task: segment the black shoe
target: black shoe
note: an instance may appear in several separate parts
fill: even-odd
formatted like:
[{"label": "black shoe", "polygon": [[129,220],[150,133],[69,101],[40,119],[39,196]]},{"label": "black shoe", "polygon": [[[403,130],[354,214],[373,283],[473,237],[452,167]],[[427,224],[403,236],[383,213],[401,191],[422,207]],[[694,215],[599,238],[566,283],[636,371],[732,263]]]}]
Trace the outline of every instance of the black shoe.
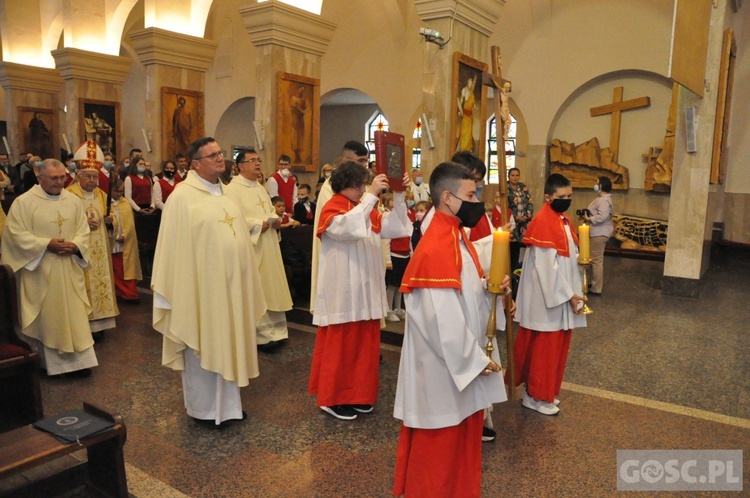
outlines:
[{"label": "black shoe", "polygon": [[326,406],[321,406],[320,409],[336,418],[340,420],[344,420],[348,421],[353,420],[357,418],[357,413],[354,409],[349,406],[345,405],[336,405],[328,407]]},{"label": "black shoe", "polygon": [[587,295],[597,296],[601,296],[601,294],[600,292],[596,292],[588,290]]},{"label": "black shoe", "polygon": [[248,416],[246,412],[246,411],[243,410],[242,412],[242,416],[241,420],[247,420]]},{"label": "black shoe", "polygon": [[92,372],[91,368],[85,368],[83,369],[65,373],[65,376],[71,378],[87,378],[91,377],[92,373]]},{"label": "black shoe", "polygon": [[278,347],[274,342],[269,342],[269,343],[257,345],[257,349],[262,352],[264,353],[271,354],[275,352]]},{"label": "black shoe", "polygon": [[359,413],[367,414],[372,412],[374,408],[373,405],[369,404],[356,404],[352,405],[345,405],[350,407],[354,410]]},{"label": "black shoe", "polygon": [[220,429],[224,428],[223,423],[217,424],[214,419],[200,419],[191,417],[197,424],[210,429]]},{"label": "black shoe", "polygon": [[103,342],[105,339],[105,331],[102,331],[98,332],[92,333],[92,337],[93,337],[95,343]]},{"label": "black shoe", "polygon": [[492,429],[487,427],[483,427],[482,438],[482,442],[491,442],[495,440],[496,436],[496,432]]}]

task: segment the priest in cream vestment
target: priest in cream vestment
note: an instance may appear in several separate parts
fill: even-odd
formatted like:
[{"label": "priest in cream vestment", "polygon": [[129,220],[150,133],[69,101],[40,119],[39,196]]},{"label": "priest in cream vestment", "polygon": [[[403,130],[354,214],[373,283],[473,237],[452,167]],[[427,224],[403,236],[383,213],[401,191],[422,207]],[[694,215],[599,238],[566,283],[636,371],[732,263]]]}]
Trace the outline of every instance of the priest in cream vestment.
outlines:
[{"label": "priest in cream vestment", "polygon": [[227,420],[243,418],[239,388],[249,384],[249,379],[258,376],[255,324],[266,310],[249,230],[236,203],[225,196],[219,178],[225,169],[221,147],[210,136],[193,141],[188,150],[192,170],[170,196],[163,211],[154,259],[151,288],[154,292],[153,327],[163,335],[162,365],[182,372],[184,398],[188,415],[216,426]]},{"label": "priest in cream vestment", "polygon": [[115,328],[115,317],[119,314],[114,287],[113,269],[109,239],[104,217],[111,223],[111,215],[107,215],[106,204],[107,194],[98,188],[99,172],[104,160],[102,151],[94,141],[86,141],[76,151],[73,158],[77,166],[76,180],[66,189],[81,200],[90,227],[89,258],[89,267],[86,277],[87,291],[91,307],[89,318],[92,333]]},{"label": "priest in cream vestment", "polygon": [[94,350],[88,315],[91,310],[86,292],[84,270],[88,263],[90,231],[82,204],[76,197],[63,189],[66,173],[64,165],[56,160],[47,158],[39,168],[39,183],[15,200],[10,209],[3,234],[3,263],[10,265],[16,275],[19,297],[21,331],[24,339],[37,346],[45,369],[50,376],[76,371],[82,374],[90,374],[90,368],[98,364]]},{"label": "priest in cream vestment", "polygon": [[271,352],[288,337],[288,332],[285,311],[292,309],[292,302],[281,254],[277,232],[279,220],[271,203],[270,195],[257,181],[260,171],[260,162],[258,154],[253,150],[245,150],[238,153],[236,160],[240,175],[234,177],[231,183],[225,187],[227,197],[235,201],[242,211],[255,251],[256,260],[266,301],[267,311],[256,325],[257,343],[262,351]]}]

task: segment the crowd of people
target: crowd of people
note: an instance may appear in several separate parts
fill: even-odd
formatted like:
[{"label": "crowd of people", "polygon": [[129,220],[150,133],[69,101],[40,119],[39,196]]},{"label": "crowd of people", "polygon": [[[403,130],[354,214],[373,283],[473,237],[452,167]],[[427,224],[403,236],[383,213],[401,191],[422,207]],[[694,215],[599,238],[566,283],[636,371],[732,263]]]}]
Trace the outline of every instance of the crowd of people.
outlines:
[{"label": "crowd of people", "polygon": [[[25,154],[15,167],[0,153],[0,189],[15,196],[2,231],[2,260],[16,271],[20,298],[21,336],[38,348],[47,375],[89,376],[96,364],[95,336],[115,327],[119,302],[138,302],[137,282],[142,278],[135,225],[137,216],[161,215],[151,278],[154,329],[163,335],[163,366],[180,371],[187,414],[206,427],[220,427],[227,421],[245,419],[239,390],[259,374],[258,353],[273,354],[289,340],[286,313],[293,305],[279,243],[279,229],[311,224],[313,235],[310,309],[317,331],[308,389],[322,412],[345,422],[374,411],[379,390],[380,332],[386,322],[406,321],[393,416],[401,421],[393,495],[479,496],[482,442],[495,439],[490,408],[507,399],[499,356],[487,354],[485,328],[491,310],[487,289],[494,228],[511,232],[511,266],[501,285],[509,294],[513,270],[522,269],[516,300],[506,302],[520,325],[515,344],[516,378],[523,387],[522,406],[550,416],[560,412],[560,390],[573,328],[585,327],[576,227],[566,213],[574,191],[565,177],[553,174],[546,181],[543,202],[538,213],[517,168],[510,169],[507,200],[498,194],[488,205],[480,200],[486,172],[485,163],[471,152],[459,152],[431,172],[428,183],[418,168],[404,175],[401,188],[390,190],[388,176],[377,172],[363,143],[347,141],[339,159],[322,167],[316,188],[300,183],[290,169],[291,157],[280,155],[273,173],[265,180],[260,156],[254,149],[240,149],[230,161],[214,138],[204,137],[191,143],[186,154],[163,162],[157,174],[137,148],[118,164],[93,141],[85,142],[63,162]],[[611,181],[602,176],[595,186],[598,196],[583,216],[592,226],[593,296],[602,293],[604,246],[612,231]],[[505,329],[505,314],[497,314],[497,329]]]}]

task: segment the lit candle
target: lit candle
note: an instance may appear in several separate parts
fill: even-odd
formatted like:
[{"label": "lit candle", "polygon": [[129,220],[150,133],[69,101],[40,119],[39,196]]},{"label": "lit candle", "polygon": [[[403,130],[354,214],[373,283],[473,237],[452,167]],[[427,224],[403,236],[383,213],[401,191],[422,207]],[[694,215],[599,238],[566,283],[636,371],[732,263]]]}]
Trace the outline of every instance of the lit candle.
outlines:
[{"label": "lit candle", "polygon": [[510,271],[510,232],[499,230],[495,230],[493,234],[492,256],[491,261],[489,286],[491,290],[499,291],[505,277]]},{"label": "lit candle", "polygon": [[583,224],[579,226],[579,246],[580,250],[579,257],[579,261],[585,262],[590,260],[590,228],[587,224]]}]

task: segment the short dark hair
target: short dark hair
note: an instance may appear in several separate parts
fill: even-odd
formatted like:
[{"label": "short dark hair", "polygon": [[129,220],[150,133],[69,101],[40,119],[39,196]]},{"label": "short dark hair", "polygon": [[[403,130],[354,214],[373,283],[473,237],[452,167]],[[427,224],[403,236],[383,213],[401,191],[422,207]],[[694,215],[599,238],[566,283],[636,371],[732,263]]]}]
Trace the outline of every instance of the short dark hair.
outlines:
[{"label": "short dark hair", "polygon": [[280,202],[285,204],[285,201],[283,197],[279,196],[273,196],[271,199],[272,205],[274,205]]},{"label": "short dark hair", "polygon": [[475,181],[475,174],[465,166],[455,162],[443,162],[436,167],[431,173],[429,185],[433,204],[436,208],[440,206],[440,197],[443,192],[447,190],[455,194],[462,180],[468,180]]},{"label": "short dark hair", "polygon": [[135,152],[140,153],[142,153],[142,150],[138,148],[134,148],[130,150],[129,157],[131,157],[132,158]]},{"label": "short dark hair", "polygon": [[455,153],[451,159],[452,162],[457,163],[466,167],[475,174],[479,174],[483,179],[486,174],[486,167],[483,161],[477,156],[471,152],[467,151],[460,151]]},{"label": "short dark hair", "polygon": [[278,165],[278,162],[285,161],[291,163],[291,159],[290,156],[283,154],[281,155],[280,155],[277,161],[277,163]]},{"label": "short dark hair", "polygon": [[187,155],[190,161],[194,160],[197,156],[199,149],[206,145],[217,141],[214,138],[209,136],[205,136],[200,138],[199,138],[192,142],[190,144],[187,151]]},{"label": "short dark hair", "polygon": [[571,184],[569,180],[564,176],[560,174],[555,173],[550,175],[547,179],[545,183],[544,190],[544,194],[552,196],[560,188],[569,187]]},{"label": "short dark hair", "polygon": [[602,191],[606,192],[610,192],[612,188],[612,183],[610,178],[605,176],[601,176],[598,180]]},{"label": "short dark hair", "polygon": [[188,159],[186,155],[182,153],[178,153],[177,155],[176,153],[175,159],[176,161],[182,158]]},{"label": "short dark hair", "polygon": [[308,192],[311,192],[312,190],[309,184],[301,184],[299,185],[298,186],[298,190],[303,188],[307,189]]},{"label": "short dark hair", "polygon": [[162,170],[163,172],[167,165],[171,164],[175,169],[176,171],[176,164],[174,161],[170,160],[166,160],[161,163],[161,172]]},{"label": "short dark hair", "polygon": [[350,140],[345,143],[342,151],[348,150],[354,152],[358,156],[362,156],[369,155],[369,151],[367,147],[363,144],[359,142],[354,140]]},{"label": "short dark hair", "polygon": [[330,185],[334,193],[338,193],[347,188],[353,187],[358,188],[365,184],[368,176],[369,172],[363,165],[353,161],[345,161],[334,170],[330,179]]},{"label": "short dark hair", "polygon": [[509,176],[511,172],[515,171],[519,173],[520,176],[520,169],[516,167],[513,167],[508,170],[508,176]]},{"label": "short dark hair", "polygon": [[242,161],[247,153],[257,153],[255,149],[253,148],[242,148],[244,149],[239,149],[235,155],[234,160],[235,164],[239,165],[240,161]]}]

